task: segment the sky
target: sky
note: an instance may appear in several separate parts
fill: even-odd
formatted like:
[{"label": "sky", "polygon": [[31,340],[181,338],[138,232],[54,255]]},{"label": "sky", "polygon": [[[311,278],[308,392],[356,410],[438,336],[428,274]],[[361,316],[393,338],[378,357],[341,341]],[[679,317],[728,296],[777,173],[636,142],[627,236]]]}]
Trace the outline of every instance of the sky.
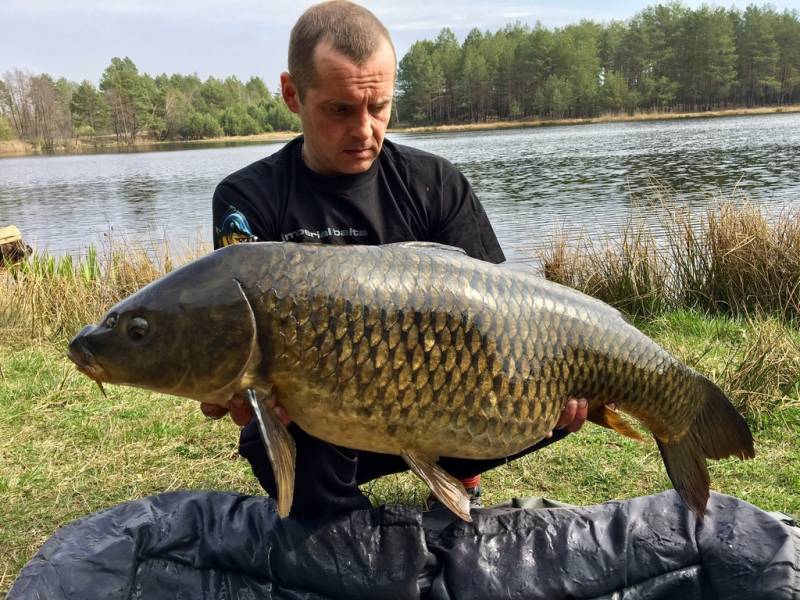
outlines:
[{"label": "sky", "polygon": [[[62,76],[74,81],[90,80],[96,84],[113,56],[130,57],[143,73],[195,73],[202,78],[234,75],[245,81],[254,75],[261,77],[272,91],[277,90],[279,74],[285,69],[289,31],[300,14],[315,2],[303,0],[0,0],[0,75],[12,69]],[[366,0],[361,3],[378,16],[389,29],[401,58],[414,41],[434,38],[443,27],[450,27],[461,41],[471,28],[494,31],[510,23],[519,22],[533,25],[538,21],[547,28],[559,27],[587,19],[603,22],[628,19],[647,6],[657,4],[657,0],[608,0],[601,2],[570,0],[548,3],[519,0]],[[777,10],[800,10],[800,0],[778,0],[771,3]],[[742,9],[754,0],[727,0],[708,4]],[[695,8],[703,3],[699,1],[684,1],[684,5]]]}]

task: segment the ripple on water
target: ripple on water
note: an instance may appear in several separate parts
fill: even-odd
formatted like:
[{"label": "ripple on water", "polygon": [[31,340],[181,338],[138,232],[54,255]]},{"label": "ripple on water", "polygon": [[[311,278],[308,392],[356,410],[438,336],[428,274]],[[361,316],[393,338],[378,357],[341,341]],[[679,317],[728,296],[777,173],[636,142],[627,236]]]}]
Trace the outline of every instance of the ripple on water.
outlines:
[{"label": "ripple on water", "polygon": [[[581,231],[593,237],[607,236],[636,209],[653,227],[659,225],[660,201],[653,197],[653,182],[672,191],[672,199],[692,210],[703,209],[716,194],[730,195],[735,189],[774,210],[800,202],[800,115],[796,114],[774,115],[676,121],[613,123],[581,126],[421,135],[395,134],[390,138],[446,157],[466,174],[484,204],[508,257],[513,261],[530,262],[537,248],[549,242],[559,226],[569,233]],[[110,233],[113,237],[145,242],[166,240],[183,245],[210,241],[210,207],[214,187],[224,176],[282,147],[281,143],[140,153],[0,159],[0,224],[17,224],[31,245],[59,254],[84,252],[88,244],[102,244]]]}]

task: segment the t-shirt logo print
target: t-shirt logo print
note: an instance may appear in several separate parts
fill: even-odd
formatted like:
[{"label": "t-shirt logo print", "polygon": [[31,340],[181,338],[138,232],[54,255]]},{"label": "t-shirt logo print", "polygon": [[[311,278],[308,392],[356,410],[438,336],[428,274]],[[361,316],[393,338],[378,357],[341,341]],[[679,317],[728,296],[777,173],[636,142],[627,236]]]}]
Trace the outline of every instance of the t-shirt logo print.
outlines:
[{"label": "t-shirt logo print", "polygon": [[251,228],[245,216],[233,207],[230,207],[226,213],[223,219],[220,227],[216,229],[215,233],[217,237],[219,247],[224,247],[236,243],[258,241],[257,236],[253,235]]},{"label": "t-shirt logo print", "polygon": [[369,233],[364,229],[358,229],[351,227],[344,227],[338,228],[332,227],[328,227],[321,230],[315,231],[303,228],[293,231],[289,233],[285,233],[281,235],[283,241],[292,241],[301,238],[308,238],[312,240],[322,240],[327,238],[364,237]]}]

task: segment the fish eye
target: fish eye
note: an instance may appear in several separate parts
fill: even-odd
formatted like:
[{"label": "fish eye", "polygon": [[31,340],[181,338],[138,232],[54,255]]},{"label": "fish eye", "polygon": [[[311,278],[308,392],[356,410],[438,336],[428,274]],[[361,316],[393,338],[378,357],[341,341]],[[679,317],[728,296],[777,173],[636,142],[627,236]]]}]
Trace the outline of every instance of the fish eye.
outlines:
[{"label": "fish eye", "polygon": [[111,313],[106,319],[103,324],[103,326],[109,329],[113,329],[116,327],[118,320],[118,315],[115,313]]},{"label": "fish eye", "polygon": [[135,317],[128,322],[127,329],[128,336],[133,340],[140,340],[147,336],[149,329],[149,323],[143,318],[139,317]]}]

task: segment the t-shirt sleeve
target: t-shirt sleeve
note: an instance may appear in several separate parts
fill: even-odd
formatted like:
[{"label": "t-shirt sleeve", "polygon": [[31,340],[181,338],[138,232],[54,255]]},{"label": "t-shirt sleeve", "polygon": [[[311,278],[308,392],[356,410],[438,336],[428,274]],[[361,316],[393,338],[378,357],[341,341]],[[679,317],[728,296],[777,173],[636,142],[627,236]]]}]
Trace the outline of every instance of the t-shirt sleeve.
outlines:
[{"label": "t-shirt sleeve", "polygon": [[235,243],[257,241],[264,241],[268,238],[261,223],[261,219],[253,205],[253,201],[225,179],[217,187],[213,195],[212,208],[213,229],[212,235],[214,250]]},{"label": "t-shirt sleeve", "polygon": [[432,241],[464,249],[471,257],[499,264],[506,260],[495,233],[484,209],[464,175],[452,166],[449,178],[443,184],[441,203],[441,211],[431,233]]}]

